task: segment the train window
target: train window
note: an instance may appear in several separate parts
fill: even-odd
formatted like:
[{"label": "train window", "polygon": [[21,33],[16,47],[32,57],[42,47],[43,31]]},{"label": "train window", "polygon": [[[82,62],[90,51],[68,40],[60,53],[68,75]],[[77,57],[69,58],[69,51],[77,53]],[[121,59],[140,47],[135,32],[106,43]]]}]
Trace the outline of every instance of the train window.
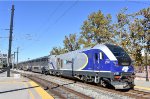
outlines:
[{"label": "train window", "polygon": [[46,61],[46,58],[44,58],[43,61]]},{"label": "train window", "polygon": [[45,57],[43,60],[44,61],[46,61]]},{"label": "train window", "polygon": [[100,60],[104,59],[103,58],[103,54],[104,53],[100,52]]},{"label": "train window", "polygon": [[61,69],[63,66],[63,60],[61,58]]},{"label": "train window", "polygon": [[60,58],[57,58],[57,68],[60,69],[60,65],[61,63]]},{"label": "train window", "polygon": [[47,58],[45,58],[45,61],[47,61]]},{"label": "train window", "polygon": [[44,61],[44,58],[42,58],[41,61]]},{"label": "train window", "polygon": [[98,55],[99,54],[95,53],[95,60],[98,60]]}]

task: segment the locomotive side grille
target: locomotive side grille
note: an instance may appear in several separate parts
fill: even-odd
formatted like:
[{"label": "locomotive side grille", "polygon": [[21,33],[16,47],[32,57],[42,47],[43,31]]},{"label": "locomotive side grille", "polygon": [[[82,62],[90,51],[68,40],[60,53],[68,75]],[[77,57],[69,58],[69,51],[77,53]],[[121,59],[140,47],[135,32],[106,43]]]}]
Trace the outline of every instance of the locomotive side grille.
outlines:
[{"label": "locomotive side grille", "polygon": [[121,73],[121,76],[131,76],[133,74],[131,73]]}]

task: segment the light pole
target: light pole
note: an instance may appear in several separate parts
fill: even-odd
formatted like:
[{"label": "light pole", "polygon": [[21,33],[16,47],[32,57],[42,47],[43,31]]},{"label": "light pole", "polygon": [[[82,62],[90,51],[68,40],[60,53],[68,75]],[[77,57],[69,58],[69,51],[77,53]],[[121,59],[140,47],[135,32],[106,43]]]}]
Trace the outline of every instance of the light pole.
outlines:
[{"label": "light pole", "polygon": [[148,73],[147,64],[147,50],[145,50],[145,65],[146,77],[146,81],[149,81],[148,77]]}]

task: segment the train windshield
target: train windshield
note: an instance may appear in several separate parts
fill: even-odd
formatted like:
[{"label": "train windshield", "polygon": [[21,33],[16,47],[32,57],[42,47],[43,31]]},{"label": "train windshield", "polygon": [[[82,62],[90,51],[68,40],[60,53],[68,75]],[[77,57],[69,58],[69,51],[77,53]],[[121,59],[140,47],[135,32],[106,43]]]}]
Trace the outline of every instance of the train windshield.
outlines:
[{"label": "train windshield", "polygon": [[117,59],[118,61],[118,65],[125,66],[129,66],[131,63],[131,59],[128,54],[124,51],[125,50],[121,48],[121,47],[113,45],[106,44],[106,45],[114,55]]}]

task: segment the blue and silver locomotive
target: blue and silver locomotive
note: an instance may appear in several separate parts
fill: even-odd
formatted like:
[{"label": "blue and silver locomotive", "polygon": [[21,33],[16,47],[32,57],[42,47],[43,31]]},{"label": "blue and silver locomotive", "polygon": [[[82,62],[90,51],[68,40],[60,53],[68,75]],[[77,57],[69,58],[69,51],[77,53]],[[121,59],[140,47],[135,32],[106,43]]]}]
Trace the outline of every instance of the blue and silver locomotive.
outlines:
[{"label": "blue and silver locomotive", "polygon": [[107,44],[98,44],[96,46],[80,50],[72,51],[64,54],[56,55],[50,55],[49,58],[49,73],[53,75],[60,75],[69,77],[73,77],[77,78],[86,82],[93,82],[101,85],[105,87],[105,86],[110,85],[114,86],[115,89],[124,89],[133,88],[134,84],[134,69],[131,63],[131,59],[127,53],[120,47],[115,45]]}]

